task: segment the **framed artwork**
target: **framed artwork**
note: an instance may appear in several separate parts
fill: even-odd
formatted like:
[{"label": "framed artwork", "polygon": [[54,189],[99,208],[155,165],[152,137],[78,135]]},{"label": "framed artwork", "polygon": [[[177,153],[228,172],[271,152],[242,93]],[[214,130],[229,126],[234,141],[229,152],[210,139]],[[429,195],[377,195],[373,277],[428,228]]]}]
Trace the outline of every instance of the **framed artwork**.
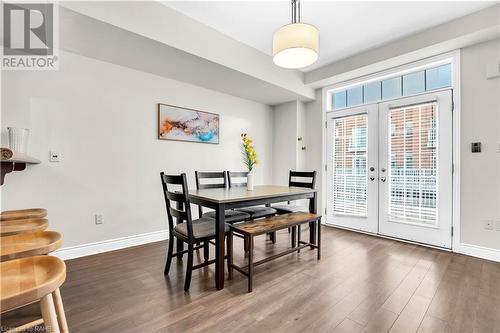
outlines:
[{"label": "framed artwork", "polygon": [[220,139],[219,135],[220,131],[220,118],[218,114],[211,113],[192,109],[158,103],[158,139],[165,140],[185,141],[192,142],[218,144]]}]

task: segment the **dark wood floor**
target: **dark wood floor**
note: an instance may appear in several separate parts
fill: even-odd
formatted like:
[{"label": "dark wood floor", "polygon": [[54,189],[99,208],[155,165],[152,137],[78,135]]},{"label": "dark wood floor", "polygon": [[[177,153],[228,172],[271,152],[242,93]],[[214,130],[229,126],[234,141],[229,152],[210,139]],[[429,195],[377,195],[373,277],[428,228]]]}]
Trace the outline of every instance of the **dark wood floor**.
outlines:
[{"label": "dark wood floor", "polygon": [[[189,294],[183,292],[184,267],[182,262],[174,261],[170,276],[163,277],[166,244],[163,242],[67,261],[68,279],[61,290],[71,332],[330,332],[500,332],[500,264],[432,249],[332,228],[324,227],[322,260],[317,263],[314,251],[307,250],[287,256],[257,268],[253,293],[246,293],[246,280],[236,272],[234,281],[226,281],[226,287],[222,292],[214,289],[214,266],[195,271]],[[256,239],[257,257],[271,254],[287,245],[289,234],[284,230],[278,234],[278,241],[275,246],[263,237]],[[37,308],[29,307],[3,317],[4,325],[12,320],[27,319]],[[236,261],[242,262],[242,242],[238,239],[235,243]]]}]

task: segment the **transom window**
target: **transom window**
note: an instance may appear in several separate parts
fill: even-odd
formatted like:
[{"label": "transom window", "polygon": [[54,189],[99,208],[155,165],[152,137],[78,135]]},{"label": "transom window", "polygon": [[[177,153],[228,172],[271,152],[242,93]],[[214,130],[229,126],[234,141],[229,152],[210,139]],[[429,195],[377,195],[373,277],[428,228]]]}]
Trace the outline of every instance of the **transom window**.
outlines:
[{"label": "transom window", "polygon": [[331,103],[330,110],[337,110],[360,105],[385,101],[396,98],[409,96],[425,92],[451,87],[452,82],[451,71],[451,63],[446,64],[414,72],[364,84],[337,91],[330,95],[332,99],[328,102]]}]

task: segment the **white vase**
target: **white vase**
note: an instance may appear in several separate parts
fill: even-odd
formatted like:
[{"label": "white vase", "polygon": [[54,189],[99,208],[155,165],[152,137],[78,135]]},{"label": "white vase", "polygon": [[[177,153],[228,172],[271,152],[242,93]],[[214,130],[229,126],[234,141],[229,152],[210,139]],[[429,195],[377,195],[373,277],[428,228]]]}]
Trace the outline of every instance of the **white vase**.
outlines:
[{"label": "white vase", "polygon": [[247,175],[247,190],[249,191],[253,191],[254,189],[254,174],[251,172],[250,171]]},{"label": "white vase", "polygon": [[7,127],[8,132],[9,144],[9,148],[14,151],[26,154],[27,152],[28,141],[29,133],[29,129],[21,128]]}]

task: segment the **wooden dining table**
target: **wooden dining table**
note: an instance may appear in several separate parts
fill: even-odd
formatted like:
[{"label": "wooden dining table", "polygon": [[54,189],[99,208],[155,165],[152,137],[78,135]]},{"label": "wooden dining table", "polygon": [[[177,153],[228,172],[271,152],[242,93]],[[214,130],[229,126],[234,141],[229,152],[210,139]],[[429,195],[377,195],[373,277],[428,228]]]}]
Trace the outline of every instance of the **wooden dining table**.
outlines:
[{"label": "wooden dining table", "polygon": [[[268,185],[262,185],[260,186],[255,186],[253,191],[248,191],[246,187],[220,188],[193,190],[189,190],[189,198],[191,203],[215,210],[216,214],[215,220],[216,222],[216,260],[215,264],[216,278],[216,287],[219,291],[224,288],[224,282],[225,270],[224,266],[225,232],[225,210],[260,205],[268,205],[275,203],[305,199],[309,199],[309,212],[317,214],[317,191],[313,189],[295,187]],[[316,239],[315,227],[309,227],[311,243],[315,243]]]}]

